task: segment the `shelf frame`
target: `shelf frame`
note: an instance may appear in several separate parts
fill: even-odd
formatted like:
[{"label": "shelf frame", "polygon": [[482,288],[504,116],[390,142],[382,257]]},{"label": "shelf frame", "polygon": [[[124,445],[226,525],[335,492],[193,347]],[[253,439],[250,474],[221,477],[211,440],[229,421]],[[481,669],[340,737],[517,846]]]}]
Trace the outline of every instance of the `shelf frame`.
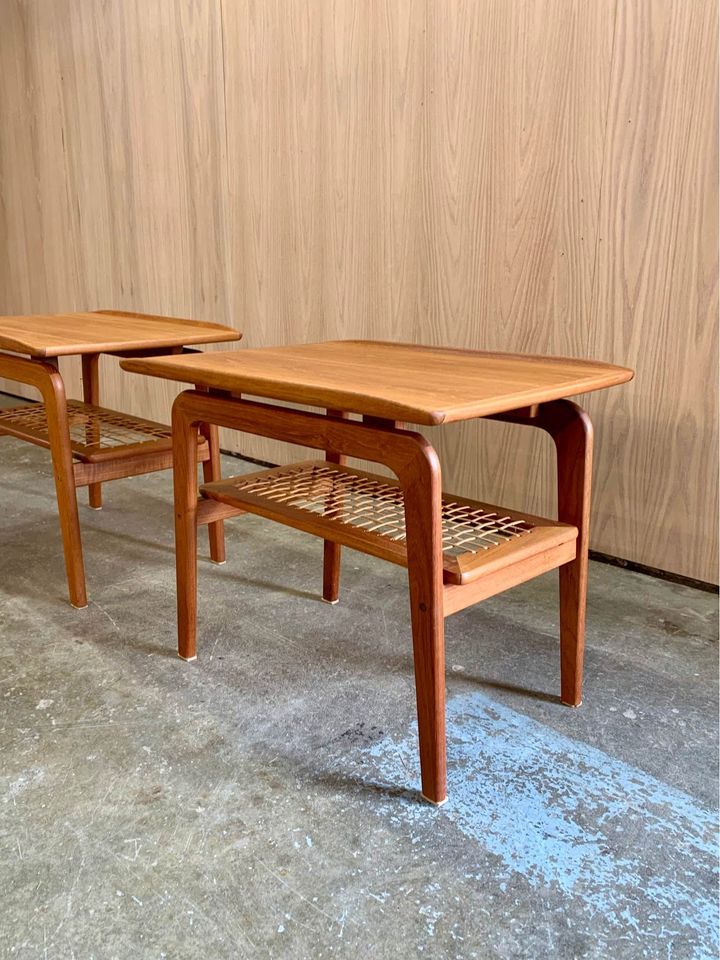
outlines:
[{"label": "shelf frame", "polygon": [[[322,414],[271,403],[248,400],[233,392],[208,386],[205,391],[187,390],[175,399],[172,418],[173,438],[178,640],[178,654],[185,661],[197,658],[197,527],[250,511],[278,520],[278,510],[260,502],[244,502],[228,494],[227,484],[206,484],[201,497],[194,460],[194,437],[198,424],[205,423],[327,452],[325,463],[340,464],[349,456],[382,464],[395,474],[403,498],[406,536],[404,558],[408,571],[418,723],[422,795],[435,805],[446,801],[445,676],[444,618],[448,615],[557,566],[560,570],[561,632],[561,701],[574,707],[581,703],[592,437],[588,415],[568,399],[528,406],[497,418],[541,428],[552,436],[558,456],[558,525],[573,528],[570,536],[530,555],[502,564],[467,583],[444,583],[441,468],[434,448],[422,434],[405,429],[394,421],[366,415],[361,421],[350,419],[333,409]],[[313,532],[324,540],[323,599],[337,601],[341,542],[389,559],[387,545],[373,552],[368,537],[350,544],[350,535],[319,519]]]}]

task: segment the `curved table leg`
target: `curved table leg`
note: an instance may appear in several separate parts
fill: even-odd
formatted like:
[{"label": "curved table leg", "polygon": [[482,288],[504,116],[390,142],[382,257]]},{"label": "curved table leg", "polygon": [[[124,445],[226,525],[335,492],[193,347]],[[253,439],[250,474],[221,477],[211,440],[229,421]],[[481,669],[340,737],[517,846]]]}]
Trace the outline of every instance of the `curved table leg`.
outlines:
[{"label": "curved table leg", "polygon": [[28,359],[0,354],[0,375],[32,386],[39,390],[45,404],[48,428],[48,436],[52,459],[70,602],[76,608],[87,608],[87,596],[73,463],[64,382],[56,366],[50,362]]},{"label": "curved table leg", "polygon": [[402,486],[405,504],[408,575],[410,597],[422,788],[423,797],[436,805],[446,801],[445,668],[440,466],[434,450],[428,443],[398,475]]},{"label": "curved table leg", "polygon": [[558,499],[558,520],[577,526],[578,534],[575,559],[559,568],[560,595],[561,700],[565,705],[580,706],[582,697],[590,517],[593,429],[589,415],[577,404],[567,398],[542,404],[527,410],[494,415],[490,419],[538,427],[551,435],[556,448]]},{"label": "curved table leg", "polygon": [[185,391],[174,400],[172,420],[173,438],[178,628],[178,656],[189,661],[196,658],[197,606],[197,543],[198,493],[195,460],[196,428],[202,422],[212,422],[236,430],[385,464],[397,475],[405,497],[408,561],[423,797],[438,805],[446,799],[444,632],[440,468],[435,450],[421,434],[387,428],[384,421],[361,423],[280,407],[213,396],[197,391]]},{"label": "curved table leg", "polygon": [[575,559],[559,568],[560,606],[561,687],[561,699],[564,704],[578,707],[582,701],[582,691],[585,633],[591,492],[592,452],[593,431],[589,416],[579,406],[566,400],[554,403],[552,435],[556,445],[558,477],[558,519],[578,527],[578,535]]}]

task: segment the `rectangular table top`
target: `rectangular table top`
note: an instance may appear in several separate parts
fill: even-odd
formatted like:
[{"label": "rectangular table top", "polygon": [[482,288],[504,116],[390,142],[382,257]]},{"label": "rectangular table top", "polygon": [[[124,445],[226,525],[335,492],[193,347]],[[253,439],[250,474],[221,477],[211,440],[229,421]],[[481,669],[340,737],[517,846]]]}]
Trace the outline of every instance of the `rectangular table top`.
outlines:
[{"label": "rectangular table top", "polygon": [[129,371],[244,394],[415,423],[431,425],[489,415],[607,387],[630,380],[634,373],[628,369],[595,361],[486,352],[375,341],[348,340],[289,346],[214,352],[200,355],[124,360],[120,366]]},{"label": "rectangular table top", "polygon": [[0,348],[36,357],[48,357],[153,349],[238,340],[242,335],[232,328],[216,323],[120,311],[99,311],[86,313],[41,314],[22,316],[0,316]]}]

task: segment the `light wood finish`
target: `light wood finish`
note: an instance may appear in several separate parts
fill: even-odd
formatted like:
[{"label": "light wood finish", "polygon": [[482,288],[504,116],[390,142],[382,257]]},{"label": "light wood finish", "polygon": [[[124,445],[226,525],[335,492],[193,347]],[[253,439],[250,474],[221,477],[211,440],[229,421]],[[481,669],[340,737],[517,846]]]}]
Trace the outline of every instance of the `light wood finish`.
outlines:
[{"label": "light wood finish", "polygon": [[[201,494],[212,499],[319,536],[336,545],[344,545],[396,564],[408,566],[403,494],[399,483],[393,479],[325,461],[311,460],[203,484]],[[442,497],[443,543],[442,565],[444,582],[464,585],[498,573],[506,567],[538,557],[550,557],[554,548],[576,540],[578,531],[575,526],[446,494]],[[558,565],[552,564],[541,570],[542,560],[534,566],[535,576]],[[267,408],[255,407],[261,418]]]},{"label": "light wood finish", "polygon": [[[173,404],[173,450],[184,462],[189,459],[185,449],[187,438],[183,439],[178,452],[176,440],[176,418],[180,418],[179,431],[185,430],[188,423],[213,423],[253,435],[264,436],[315,449],[332,450],[342,456],[354,456],[385,464],[399,476],[408,457],[412,462],[415,449],[430,446],[421,435],[410,431],[397,431],[382,427],[249,401],[211,395],[199,390],[183,392]],[[195,655],[195,627],[185,633],[189,639],[180,643],[186,659]],[[212,515],[204,522],[213,522],[217,516]],[[196,492],[198,484],[190,478],[187,482],[193,483]],[[193,504],[193,516],[196,517],[197,504]],[[179,568],[184,565],[178,560]],[[233,509],[233,513],[243,511]]]},{"label": "light wood finish", "polygon": [[561,567],[576,560],[576,540],[568,540],[515,563],[503,566],[491,574],[465,584],[444,584],[444,611],[446,617],[454,614],[544,573]]},{"label": "light wood finish", "polygon": [[440,464],[435,450],[428,444],[421,447],[413,463],[403,463],[402,470],[397,471],[405,502],[408,572],[422,791],[422,795],[433,804],[442,804],[447,800],[446,767],[445,656],[442,561],[442,531],[440,501],[442,489]]},{"label": "light wood finish", "polygon": [[[118,460],[107,460],[93,463],[79,462],[74,463],[75,486],[86,486],[92,483],[102,483],[112,480],[145,475],[151,473],[166,470],[170,467],[168,452],[162,450],[156,453],[148,452],[144,453],[140,456]],[[204,463],[209,453],[207,445],[199,445],[198,450],[198,460]]]},{"label": "light wood finish", "polygon": [[574,525],[579,532],[575,558],[560,568],[560,584],[561,700],[568,705],[577,706],[582,702],[582,685],[584,656],[590,520],[593,430],[589,416],[574,404],[565,401],[552,405],[546,412],[541,425],[553,437],[557,454],[558,492],[558,516],[560,520]]},{"label": "light wood finish", "polygon": [[[220,325],[118,311],[105,311],[89,314],[34,315],[25,317],[0,317],[0,347],[31,355],[26,358],[0,351],[0,374],[12,383],[40,391],[44,402],[0,411],[0,436],[9,435],[51,449],[70,600],[75,607],[88,606],[78,514],[76,487],[88,484],[90,507],[101,507],[101,482],[166,469],[172,465],[172,442],[168,428],[155,422],[100,407],[99,353],[111,352],[126,356],[139,352],[182,351],[186,344],[238,340],[240,333]],[[204,424],[196,438],[194,458],[202,462],[206,481],[220,480],[220,460],[217,427]],[[84,403],[67,399],[57,357],[70,353],[81,354]],[[224,561],[224,538],[221,520],[209,525],[211,558],[217,562]]]},{"label": "light wood finish", "polygon": [[[209,450],[209,457],[202,463],[203,478],[206,483],[220,480],[222,475],[219,442],[219,432],[216,425],[202,422],[199,426],[199,435],[206,439]],[[208,531],[211,561],[217,564],[222,564],[226,562],[224,527],[222,521],[216,521],[209,524]]]},{"label": "light wood finish", "polygon": [[174,479],[178,626],[178,653],[184,660],[196,659],[197,609],[197,566],[198,486],[192,446],[198,424],[207,422],[350,456],[359,456],[386,464],[397,475],[404,494],[407,523],[407,558],[412,622],[422,786],[423,795],[434,804],[444,803],[446,795],[444,631],[440,510],[440,472],[436,453],[420,434],[240,400],[190,391],[180,394],[173,406]]},{"label": "light wood finish", "polygon": [[72,355],[91,355],[140,350],[144,352],[180,346],[237,340],[241,337],[240,333],[220,324],[118,311],[102,311],[90,313],[77,313],[0,317],[0,348],[39,357],[50,357]]},{"label": "light wood finish", "polygon": [[623,383],[633,378],[632,370],[597,362],[447,349],[374,341],[337,341],[314,344],[187,356],[125,360],[120,363],[124,370],[296,403],[337,408],[370,416],[430,425],[480,417],[515,408]]},{"label": "light wood finish", "polygon": [[57,369],[50,363],[0,354],[0,373],[14,381],[29,385],[41,393],[46,411],[48,445],[51,451],[70,602],[77,608],[87,608],[87,600],[82,545],[79,522],[64,383]]},{"label": "light wood finish", "polygon": [[569,400],[561,400],[533,409],[498,415],[497,419],[513,423],[538,427],[550,435],[555,443],[557,464],[558,519],[576,528],[578,532],[575,556],[560,567],[561,693],[562,702],[578,707],[582,700],[582,687],[589,546],[593,437],[592,423],[586,412]]},{"label": "light wood finish", "polygon": [[[338,603],[339,596],[341,565],[341,545],[335,541],[325,539],[323,546],[323,586],[322,597],[324,601],[330,604]],[[328,462],[342,465],[346,462],[346,458],[332,450],[328,450],[325,455]],[[348,415],[344,411],[333,409],[327,409],[327,415],[333,417],[347,419]]]},{"label": "light wood finish", "polygon": [[[99,353],[82,354],[82,373],[83,399],[86,404],[96,407],[100,405],[99,370]],[[102,509],[102,489],[101,484],[94,483],[89,485],[88,495],[90,508],[97,509]],[[89,431],[88,436],[88,443],[96,443],[100,440],[97,431]]]},{"label": "light wood finish", "polygon": [[588,351],[637,367],[637,380],[621,396],[600,395],[587,405],[599,430],[593,546],[613,545],[612,553],[717,584],[718,580],[718,268],[718,4],[712,0],[667,3],[662,0],[637,0],[618,4],[611,92],[608,109],[594,287]]},{"label": "light wood finish", "polygon": [[208,419],[193,421],[185,412],[181,394],[174,403],[172,414],[174,514],[177,618],[178,628],[178,656],[187,661],[196,660],[197,610],[197,544],[198,482],[194,448],[197,426],[198,422],[212,422]]},{"label": "light wood finish", "polygon": [[[587,400],[597,430],[593,548],[706,581],[717,579],[715,440],[717,428],[717,8],[715,0],[445,0],[232,3],[216,0],[159,0],[152,4],[23,1],[4,4],[0,40],[0,312],[88,310],[106,304],[250,327],[249,347],[346,337],[384,338],[476,348],[614,358],[639,372],[630,390]],[[532,489],[528,509],[543,514],[552,507],[552,445],[512,425],[467,423],[444,430],[438,441],[447,486],[468,496],[519,504],[527,481]],[[167,422],[176,388],[171,382],[139,381],[129,395],[125,375],[103,360],[103,400],[108,406]],[[278,463],[297,455],[274,441],[226,434],[224,446]],[[69,396],[81,397],[79,361],[60,362]]]},{"label": "light wood finish", "polygon": [[[99,490],[101,482],[168,469],[172,464],[171,439],[167,428],[156,423],[66,399],[63,379],[52,360],[29,359],[0,352],[0,372],[13,382],[26,385],[40,392],[44,403],[0,410],[0,436],[11,436],[50,449],[52,459],[70,602],[77,608],[87,607],[87,595],[76,491],[77,486],[88,485],[91,490]],[[202,425],[203,441],[196,431],[195,458],[203,463],[204,476],[208,480],[220,480],[219,451],[216,428]],[[220,562],[224,559],[224,540],[221,521],[209,526],[211,558]],[[79,437],[74,425],[76,419],[80,419]]]},{"label": "light wood finish", "polygon": [[[336,342],[305,347],[246,351],[235,364],[222,352],[209,357],[132,359],[122,362],[127,370],[152,376],[191,379],[199,389],[182,393],[173,404],[173,435],[178,629],[178,654],[187,661],[197,657],[197,528],[248,511],[369,554],[408,567],[423,795],[436,804],[446,800],[444,618],[468,605],[558,566],[560,570],[560,624],[561,700],[573,706],[581,703],[589,531],[592,437],[589,417],[575,404],[559,396],[559,368],[567,391],[605,379],[606,386],[628,380],[632,372],[597,364],[580,365],[586,378],[570,377],[564,360],[532,358],[523,366],[522,358],[379,343]],[[558,522],[553,522],[442,495],[438,454],[421,434],[399,427],[386,413],[403,409],[407,418],[433,422],[480,415],[540,428],[550,434],[557,448]],[[327,452],[330,458],[256,472],[198,486],[193,443],[202,422]],[[339,557],[326,554],[322,596],[334,602],[339,591]],[[346,466],[346,457],[360,457],[384,465],[397,476],[396,482]],[[279,402],[329,404],[325,414],[240,398],[249,390]],[[329,406],[342,392],[362,421],[340,417],[341,406]],[[510,395],[516,399],[516,410],[506,409]]]},{"label": "light wood finish", "polygon": [[[120,447],[124,458],[146,453],[150,443],[155,451],[169,450],[171,446],[171,435],[169,427],[155,422],[70,400],[66,404],[69,427],[68,442],[73,455],[84,462],[93,463],[115,459]],[[30,404],[24,403],[20,406],[0,410],[0,427],[3,432],[43,447],[50,448],[50,441],[47,420],[47,404]],[[7,355],[0,353],[0,363],[4,366]]]},{"label": "light wood finish", "polygon": [[[206,438],[210,455],[202,464],[204,482],[211,482],[221,477],[221,470],[219,440],[218,430],[215,426],[208,424],[201,424],[199,428],[200,434]],[[215,564],[223,564],[226,560],[224,531],[222,521],[217,521],[210,524],[208,530],[210,557]]]}]

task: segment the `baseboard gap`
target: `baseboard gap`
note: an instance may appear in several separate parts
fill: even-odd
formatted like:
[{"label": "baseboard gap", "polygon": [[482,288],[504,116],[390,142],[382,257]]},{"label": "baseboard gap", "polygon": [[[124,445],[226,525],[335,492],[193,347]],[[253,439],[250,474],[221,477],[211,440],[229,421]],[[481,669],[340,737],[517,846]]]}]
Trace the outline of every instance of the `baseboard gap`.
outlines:
[{"label": "baseboard gap", "polygon": [[720,593],[720,587],[715,584],[657,568],[644,564],[609,555],[599,551],[590,550],[589,555],[591,560],[622,568],[656,578],[711,593],[716,594]]}]

